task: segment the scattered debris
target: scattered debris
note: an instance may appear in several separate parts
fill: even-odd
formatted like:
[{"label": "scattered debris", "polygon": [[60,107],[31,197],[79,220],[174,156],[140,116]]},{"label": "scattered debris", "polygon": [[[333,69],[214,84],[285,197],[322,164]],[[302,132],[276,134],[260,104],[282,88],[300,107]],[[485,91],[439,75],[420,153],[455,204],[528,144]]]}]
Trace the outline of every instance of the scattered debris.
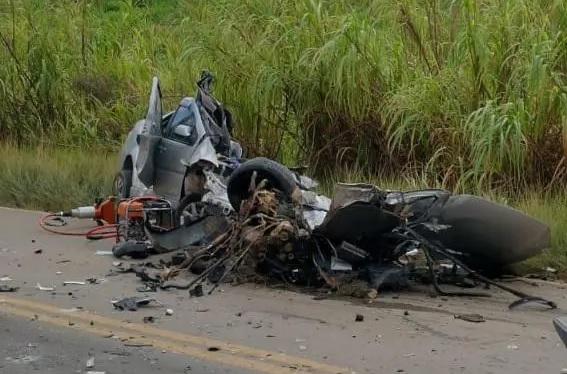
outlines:
[{"label": "scattered debris", "polygon": [[156,319],[152,316],[147,316],[143,317],[143,322],[146,323],[153,323],[155,320]]},{"label": "scattered debris", "polygon": [[82,309],[83,308],[73,307],[75,308],[65,309],[60,309],[61,312],[66,313],[71,313],[76,312]]},{"label": "scattered debris", "polygon": [[511,350],[518,350],[519,348],[519,346],[514,344],[510,344],[512,345],[508,345],[507,348]]},{"label": "scattered debris", "polygon": [[110,251],[97,250],[95,253],[95,255],[104,256],[112,256],[114,252]]},{"label": "scattered debris", "polygon": [[13,279],[7,276],[0,278],[0,282],[6,282],[13,281]]},{"label": "scattered debris", "polygon": [[69,285],[86,285],[86,282],[80,281],[64,281],[63,284],[64,286]]},{"label": "scattered debris", "polygon": [[356,322],[360,322],[364,321],[364,316],[361,314],[356,314],[355,319]]},{"label": "scattered debris", "polygon": [[153,345],[149,343],[142,343],[128,342],[123,344],[124,346],[133,347],[152,347]]},{"label": "scattered debris", "polygon": [[477,323],[484,322],[486,321],[482,315],[478,314],[457,314],[459,315],[454,315],[455,320],[456,319],[460,319],[469,322]]},{"label": "scattered debris", "polygon": [[306,351],[307,349],[307,347],[303,345],[300,345],[299,348],[300,351]]},{"label": "scattered debris", "polygon": [[37,289],[41,291],[54,291],[56,287],[54,286],[48,287],[44,287],[39,284],[41,283],[37,283],[36,285],[36,289]]},{"label": "scattered debris", "polygon": [[86,364],[86,368],[93,368],[94,366],[94,357],[90,357],[87,361]]},{"label": "scattered debris", "polygon": [[11,287],[4,285],[0,285],[0,292],[17,292],[19,289],[19,287]]},{"label": "scattered debris", "polygon": [[193,297],[200,297],[204,296],[203,286],[199,284],[192,289],[190,289],[190,296]]},{"label": "scattered debris", "polygon": [[200,312],[202,313],[210,311],[210,309],[206,308],[202,309],[196,309],[196,312]]},{"label": "scattered debris", "polygon": [[129,297],[120,300],[112,301],[113,306],[117,309],[122,310],[137,311],[140,306],[144,306],[148,304],[153,301],[153,302],[160,303],[156,299],[152,298]]},{"label": "scattered debris", "polygon": [[106,279],[102,278],[90,277],[86,279],[86,283],[93,284],[98,284],[102,283],[106,281]]},{"label": "scattered debris", "polygon": [[174,311],[171,309],[166,309],[165,313],[168,317],[169,316],[173,315]]},{"label": "scattered debris", "polygon": [[106,351],[106,350],[102,352],[104,353],[117,356],[123,356],[128,357],[126,356],[131,356],[132,354],[131,352],[123,351]]},{"label": "scattered debris", "polygon": [[84,374],[106,374],[106,372],[98,371],[88,371]]},{"label": "scattered debris", "polygon": [[[496,282],[482,274],[499,268],[495,261],[486,267],[481,263],[475,263],[468,254],[475,250],[466,241],[479,235],[474,228],[450,226],[461,221],[443,220],[445,210],[458,217],[466,216],[472,220],[479,220],[483,214],[499,215],[506,225],[519,225],[540,239],[531,250],[534,254],[549,241],[546,224],[510,210],[504,206],[469,195],[455,195],[443,190],[396,192],[380,190],[374,186],[363,184],[339,184],[325,214],[316,225],[307,223],[304,213],[310,192],[297,188],[288,195],[267,187],[267,179],[256,180],[258,174],[253,172],[249,183],[247,198],[241,200],[241,209],[223,220],[209,222],[209,232],[219,233],[197,246],[192,239],[189,246],[173,250],[169,261],[161,261],[159,265],[146,262],[125,268],[121,262],[112,263],[122,272],[134,272],[145,284],[137,290],[149,293],[172,288],[188,290],[190,297],[201,297],[205,295],[204,286],[210,284],[207,294],[212,294],[223,282],[235,285],[251,282],[281,281],[288,285],[318,289],[341,296],[364,298],[370,302],[383,290],[401,291],[416,283],[433,285],[434,295],[449,296],[486,297],[491,295],[484,292],[444,291],[440,284],[450,284],[465,288],[492,285],[520,297],[509,308],[528,302],[537,302],[555,309],[556,303],[529,295]],[[519,245],[526,246],[508,231],[496,232],[492,230],[499,222],[492,222],[490,227],[484,225],[491,235],[487,242],[492,250],[501,250],[502,236]],[[168,251],[175,247],[172,243],[181,241],[179,235],[198,235],[190,230],[195,223],[188,223],[183,230],[172,234],[162,231],[149,237],[150,242],[158,236],[161,243],[167,242]],[[175,280],[188,272],[198,275],[189,282]],[[506,252],[510,261],[521,254]],[[461,235],[459,241],[450,241],[450,235]],[[491,253],[480,254],[498,261]],[[458,203],[469,210],[456,209]],[[463,256],[455,249],[465,251]]]}]

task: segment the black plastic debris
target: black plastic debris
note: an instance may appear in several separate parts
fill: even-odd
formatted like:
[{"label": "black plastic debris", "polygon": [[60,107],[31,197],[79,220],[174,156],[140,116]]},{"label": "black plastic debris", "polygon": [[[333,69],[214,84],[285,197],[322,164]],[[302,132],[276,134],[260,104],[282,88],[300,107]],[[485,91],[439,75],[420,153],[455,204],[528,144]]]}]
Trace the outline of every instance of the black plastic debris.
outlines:
[{"label": "black plastic debris", "polygon": [[12,287],[4,285],[0,285],[0,292],[17,292],[19,289],[19,287]]},{"label": "black plastic debris", "polygon": [[453,316],[456,319],[460,319],[469,322],[477,323],[484,322],[486,321],[484,317],[482,315],[478,314],[458,314]]},{"label": "black plastic debris", "polygon": [[124,256],[127,256],[134,259],[146,259],[149,255],[148,245],[146,242],[131,240],[126,241],[115,244],[111,251],[116,258],[120,258]]},{"label": "black plastic debris", "polygon": [[128,297],[117,301],[112,301],[113,306],[117,309],[122,310],[137,311],[140,306],[144,306],[148,305],[151,301],[158,302],[153,298]]},{"label": "black plastic debris", "polygon": [[200,284],[197,285],[189,291],[191,297],[200,297],[204,296],[203,286]]}]

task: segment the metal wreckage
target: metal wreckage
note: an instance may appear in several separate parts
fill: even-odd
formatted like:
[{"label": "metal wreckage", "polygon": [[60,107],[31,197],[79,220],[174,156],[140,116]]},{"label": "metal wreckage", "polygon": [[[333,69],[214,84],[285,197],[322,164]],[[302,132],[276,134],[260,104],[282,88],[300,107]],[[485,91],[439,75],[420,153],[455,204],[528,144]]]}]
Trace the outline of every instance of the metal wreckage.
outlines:
[{"label": "metal wreckage", "polygon": [[[534,256],[550,247],[550,229],[546,224],[509,207],[471,195],[456,195],[444,190],[391,191],[364,184],[337,184],[332,199],[315,193],[317,183],[297,170],[265,158],[243,159],[241,146],[232,139],[232,114],[210,93],[213,75],[204,70],[197,84],[197,95],[183,99],[176,110],[162,115],[160,80],[153,78],[148,113],[131,130],[121,152],[116,188],[119,202],[108,210],[113,212],[107,220],[115,221],[117,244],[113,248],[113,256],[145,259],[152,254],[165,254],[169,259],[156,264],[146,261],[118,270],[124,272],[133,271],[143,280],[145,291],[174,288],[190,290],[191,295],[197,296],[212,292],[222,283],[238,283],[270,279],[307,290],[319,289],[351,296],[373,298],[381,291],[405,289],[417,284],[428,284],[440,295],[487,296],[491,295],[465,289],[493,285],[519,297],[510,308],[525,302],[538,302],[555,309],[556,304],[542,298],[525,294],[494,281],[510,265]],[[99,207],[72,211],[67,216],[82,217],[104,216],[107,205],[101,203]],[[133,192],[137,181],[152,187],[156,197]],[[446,284],[460,287],[459,291],[446,291]],[[183,276],[190,273],[197,275],[190,280]],[[180,161],[178,155],[192,155]],[[184,193],[178,194],[180,183]]]},{"label": "metal wreckage", "polygon": [[[168,254],[169,259],[157,264],[145,261],[125,268],[118,264],[120,272],[134,272],[145,284],[138,291],[154,291],[173,288],[189,290],[191,296],[210,294],[222,283],[235,284],[271,280],[307,290],[323,290],[328,293],[374,299],[378,292],[407,289],[419,284],[431,285],[437,294],[447,296],[491,296],[491,294],[466,289],[492,285],[518,297],[509,308],[528,302],[537,302],[556,309],[555,302],[521,292],[495,281],[509,265],[522,261],[547,249],[550,245],[550,230],[547,225],[510,207],[475,196],[463,194],[458,195],[439,189],[408,191],[382,190],[373,185],[340,183],[335,188],[332,200],[315,192],[316,182],[273,161],[263,158],[255,158],[244,162],[232,172],[225,186],[213,173],[207,171],[207,180],[216,187],[207,192],[212,195],[185,208],[180,225],[167,229],[155,224],[157,215],[152,209],[160,200],[147,199],[138,226],[129,221],[125,230],[134,230],[135,234],[123,235],[113,250],[114,255],[145,259],[152,254]],[[451,291],[445,290],[443,285],[451,285]]]},{"label": "metal wreckage", "polygon": [[[212,74],[204,70],[197,84],[197,95],[181,99],[176,110],[162,114],[160,81],[154,76],[147,114],[133,125],[120,152],[113,196],[94,205],[45,215],[39,225],[49,232],[70,235],[48,227],[67,225],[62,217],[92,218],[100,224],[85,234],[88,239],[116,238],[111,254],[118,258],[126,257],[142,261],[125,266],[123,261],[115,261],[112,273],[134,272],[144,283],[137,291],[149,292],[174,288],[188,290],[191,297],[211,294],[220,284],[271,281],[301,290],[372,299],[382,292],[426,287],[443,296],[490,297],[490,293],[470,289],[497,287],[516,296],[509,309],[530,301],[557,309],[555,302],[515,290],[495,280],[507,273],[509,266],[539,254],[552,246],[549,226],[510,207],[475,196],[434,189],[407,191],[384,190],[372,185],[340,183],[336,185],[331,199],[315,192],[318,183],[303,174],[301,169],[290,168],[264,157],[244,159],[242,148],[232,137],[232,115],[210,93]],[[134,310],[154,299],[132,297],[112,302],[116,308]],[[567,318],[558,316],[553,325],[567,346]],[[148,261],[149,255],[160,260]],[[0,289],[12,293],[17,289]]]}]

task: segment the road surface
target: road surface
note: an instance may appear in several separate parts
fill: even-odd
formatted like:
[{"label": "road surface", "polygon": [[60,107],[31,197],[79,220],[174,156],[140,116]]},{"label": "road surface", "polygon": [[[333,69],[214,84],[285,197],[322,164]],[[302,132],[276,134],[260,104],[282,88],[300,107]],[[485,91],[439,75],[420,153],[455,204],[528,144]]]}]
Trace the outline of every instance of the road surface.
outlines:
[{"label": "road surface", "polygon": [[[135,291],[141,285],[133,274],[107,276],[113,257],[95,254],[97,250],[108,251],[112,245],[112,240],[92,242],[81,237],[59,236],[42,231],[36,224],[41,213],[0,208],[0,278],[12,278],[0,284],[21,287],[16,293],[0,293],[0,373],[20,374],[40,372],[69,373],[103,372],[107,374],[126,373],[411,373],[558,373],[567,366],[567,349],[561,345],[550,321],[567,305],[565,285],[541,282],[536,286],[521,282],[513,282],[515,287],[552,299],[559,304],[559,310],[548,310],[538,305],[527,305],[513,311],[506,309],[514,297],[492,289],[493,298],[479,299],[430,297],[425,293],[418,292],[381,295],[369,305],[347,300],[316,300],[307,295],[252,286],[225,287],[209,296],[189,299],[188,291],[170,290],[148,294],[165,305],[151,304],[134,312],[114,310],[110,300],[141,294]],[[454,314],[477,313],[484,316],[486,322],[474,323],[454,318]],[[90,277],[102,278],[102,284],[63,285],[63,281],[84,281]],[[81,221],[72,227],[93,227],[90,221]],[[37,290],[38,283],[43,287],[56,287],[53,291]],[[94,368],[85,368],[90,357],[94,357]],[[363,321],[355,322],[356,313],[365,316]],[[144,323],[144,317],[154,316],[154,322]],[[173,315],[165,315],[165,308],[173,309]]]}]

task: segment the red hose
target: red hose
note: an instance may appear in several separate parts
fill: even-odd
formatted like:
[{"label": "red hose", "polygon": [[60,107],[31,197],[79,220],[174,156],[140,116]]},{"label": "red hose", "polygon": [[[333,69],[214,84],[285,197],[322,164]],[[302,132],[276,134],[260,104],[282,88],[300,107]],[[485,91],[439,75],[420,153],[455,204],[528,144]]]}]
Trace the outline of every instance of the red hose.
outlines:
[{"label": "red hose", "polygon": [[[90,240],[97,240],[111,238],[117,238],[117,228],[116,224],[106,224],[98,226],[86,231],[64,231],[51,228],[48,226],[57,227],[62,227],[67,225],[69,223],[62,217],[54,213],[50,213],[43,216],[39,221],[39,226],[43,229],[54,234],[68,236],[83,236]],[[52,224],[48,223],[48,219],[56,220],[60,222],[60,224]]]}]

